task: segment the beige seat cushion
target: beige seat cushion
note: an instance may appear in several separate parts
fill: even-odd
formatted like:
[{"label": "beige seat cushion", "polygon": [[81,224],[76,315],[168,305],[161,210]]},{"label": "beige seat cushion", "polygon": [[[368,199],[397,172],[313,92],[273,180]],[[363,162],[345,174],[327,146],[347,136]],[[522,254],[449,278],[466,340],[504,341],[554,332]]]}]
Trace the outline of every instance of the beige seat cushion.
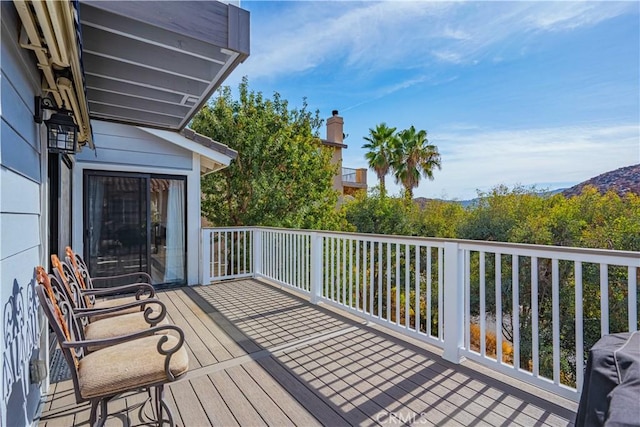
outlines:
[{"label": "beige seat cushion", "polygon": [[[85,338],[89,340],[110,338],[129,334],[150,328],[152,326],[144,320],[144,315],[141,311],[133,313],[101,319],[88,324],[84,330]],[[158,323],[158,325],[166,325],[169,323],[166,318]],[[91,352],[96,350],[100,347],[90,347]]]},{"label": "beige seat cushion", "polygon": [[[163,348],[167,349],[177,345],[178,339],[170,335],[155,335],[104,348],[88,355],[80,360],[78,368],[78,379],[80,391],[83,398],[88,399],[99,396],[114,395],[125,391],[144,387],[168,381],[164,368],[165,356],[158,353],[157,348],[158,341],[163,337],[168,338],[168,342],[164,343]],[[170,370],[175,377],[182,375],[188,371],[188,357],[186,348],[183,346],[171,357]]]},{"label": "beige seat cushion", "polygon": [[[93,308],[100,309],[116,307],[122,305],[139,301],[141,300],[136,300],[135,296],[131,296],[129,297],[124,297],[111,299],[101,300],[96,300]],[[126,309],[116,312],[93,316],[91,318],[92,321],[118,316],[122,315],[126,313],[132,313],[141,312],[141,306]],[[158,312],[160,307],[156,304],[151,304],[149,305],[153,310],[154,312]],[[151,299],[152,302],[155,299]]]}]

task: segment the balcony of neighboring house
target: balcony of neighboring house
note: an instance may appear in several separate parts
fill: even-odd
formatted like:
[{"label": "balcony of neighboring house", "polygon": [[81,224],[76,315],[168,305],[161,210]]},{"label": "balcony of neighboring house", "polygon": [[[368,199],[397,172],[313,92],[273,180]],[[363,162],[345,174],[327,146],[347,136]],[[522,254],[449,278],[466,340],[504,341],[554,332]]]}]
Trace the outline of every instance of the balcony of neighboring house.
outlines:
[{"label": "balcony of neighboring house", "polygon": [[357,169],[342,167],[343,161],[343,149],[349,148],[344,142],[345,135],[344,130],[344,120],[339,114],[338,110],[334,110],[331,117],[327,119],[326,139],[321,140],[322,144],[332,150],[332,155],[331,164],[338,168],[333,180],[333,188],[342,195],[354,196],[357,191],[367,191],[367,168]]},{"label": "balcony of neighboring house", "polygon": [[[637,287],[640,264],[637,253],[504,243],[250,227],[202,229],[201,285],[161,291],[160,298],[168,305],[171,321],[184,329],[191,365],[187,377],[169,386],[169,404],[179,425],[383,425],[410,424],[443,425],[573,425],[584,379],[587,350],[604,334],[638,330]],[[39,424],[81,424],[88,418],[88,406],[77,406],[69,392],[71,385],[63,380],[53,385]],[[143,395],[125,395],[110,402],[110,416],[138,425],[144,422]]]},{"label": "balcony of neighboring house", "polygon": [[357,191],[367,190],[367,168],[360,168],[358,169],[342,167],[341,172],[342,180],[343,194],[348,195],[354,196]]}]

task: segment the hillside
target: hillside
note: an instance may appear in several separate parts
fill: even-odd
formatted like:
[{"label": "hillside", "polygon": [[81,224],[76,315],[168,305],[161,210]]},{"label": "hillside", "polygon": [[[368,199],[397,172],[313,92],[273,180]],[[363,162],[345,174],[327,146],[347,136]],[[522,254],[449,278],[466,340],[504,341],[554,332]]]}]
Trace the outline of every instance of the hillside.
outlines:
[{"label": "hillside", "polygon": [[630,166],[621,168],[599,175],[565,190],[561,193],[566,197],[571,197],[580,194],[585,186],[590,185],[595,186],[601,193],[605,193],[611,189],[621,196],[630,192],[640,195],[640,164]]}]

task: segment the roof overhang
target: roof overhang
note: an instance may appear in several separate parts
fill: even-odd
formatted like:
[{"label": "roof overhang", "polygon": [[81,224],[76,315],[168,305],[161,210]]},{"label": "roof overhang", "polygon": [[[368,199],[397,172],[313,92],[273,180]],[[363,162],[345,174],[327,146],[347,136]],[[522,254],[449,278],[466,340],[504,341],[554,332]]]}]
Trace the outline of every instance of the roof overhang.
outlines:
[{"label": "roof overhang", "polygon": [[214,1],[81,1],[79,14],[82,36],[82,57],[91,119],[105,120],[148,127],[177,130],[183,129],[225,79],[249,54],[249,12],[230,4]]},{"label": "roof overhang", "polygon": [[182,132],[164,130],[153,128],[139,127],[137,128],[163,140],[200,155],[200,164],[201,174],[205,175],[227,167],[233,159],[237,157],[237,151],[229,148],[225,145],[193,131],[185,128]]},{"label": "roof overhang", "polygon": [[21,46],[34,52],[43,75],[42,89],[61,108],[71,109],[79,129],[79,141],[93,147],[90,119],[94,119],[173,130],[182,130],[225,79],[249,54],[249,12],[232,5],[217,1],[78,1],[13,0],[23,24],[20,37]]}]

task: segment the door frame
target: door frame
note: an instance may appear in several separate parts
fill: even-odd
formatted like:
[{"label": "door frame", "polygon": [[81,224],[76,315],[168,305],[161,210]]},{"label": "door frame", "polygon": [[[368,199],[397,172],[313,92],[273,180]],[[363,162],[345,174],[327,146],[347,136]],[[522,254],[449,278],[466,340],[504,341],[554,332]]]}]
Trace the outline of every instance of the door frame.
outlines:
[{"label": "door frame", "polygon": [[[152,178],[179,180],[184,182],[185,189],[184,212],[184,218],[187,219],[183,225],[184,229],[184,283],[181,285],[187,285],[189,281],[188,274],[189,245],[188,236],[188,175],[173,175],[164,173],[146,172],[138,172],[84,168],[82,168],[82,206],[81,204],[83,222],[82,229],[83,256],[87,261],[89,258],[89,246],[87,243],[89,232],[88,207],[87,209],[89,187],[88,182],[90,176],[137,178],[145,180],[145,203],[146,213],[145,217],[146,225],[146,257],[147,273],[151,275],[151,268],[152,264],[151,255],[151,209],[150,184]],[[181,286],[173,284],[160,283],[153,286],[156,287],[162,287]]]},{"label": "door frame", "polygon": [[73,224],[73,248],[80,253],[84,253],[83,222],[83,171],[88,170],[162,174],[174,174],[178,176],[187,176],[187,202],[188,210],[186,219],[188,240],[187,281],[188,285],[196,285],[201,283],[203,265],[202,264],[202,248],[201,241],[202,235],[201,212],[201,180],[200,157],[199,153],[192,153],[192,161],[191,168],[178,168],[157,167],[134,164],[118,163],[113,163],[111,151],[99,145],[95,152],[90,151],[77,154],[73,170],[74,178],[72,215],[74,219]]},{"label": "door frame", "polygon": [[[73,205],[74,165],[68,155],[64,154],[48,153],[47,166],[48,194],[48,208],[49,212],[48,225],[48,256],[55,254],[62,257],[64,248],[60,244],[60,230],[64,221],[69,232],[68,240],[65,245],[72,245],[74,236],[73,233],[73,217],[72,213]],[[63,191],[62,172],[63,167],[68,169],[69,177],[68,188],[65,190],[68,194],[68,200],[61,200]],[[62,202],[69,202],[67,214],[63,215],[60,204]]]}]

